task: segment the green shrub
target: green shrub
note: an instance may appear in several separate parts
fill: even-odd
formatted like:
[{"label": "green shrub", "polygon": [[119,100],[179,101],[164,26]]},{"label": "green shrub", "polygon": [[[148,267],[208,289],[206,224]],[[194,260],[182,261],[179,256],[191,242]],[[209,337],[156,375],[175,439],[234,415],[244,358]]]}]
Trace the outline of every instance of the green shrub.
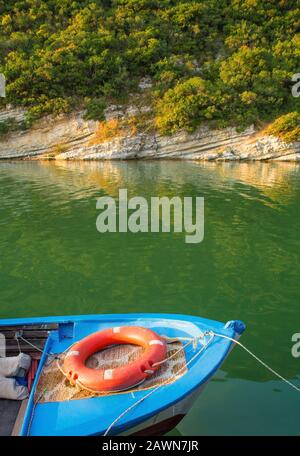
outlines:
[{"label": "green shrub", "polygon": [[0,122],[0,136],[3,135],[5,135],[12,131],[14,131],[22,129],[22,123],[18,123],[15,118],[10,118]]},{"label": "green shrub", "polygon": [[190,131],[207,120],[223,125],[234,125],[242,128],[251,123],[269,122],[287,112],[299,111],[299,104],[291,96],[291,76],[299,70],[300,54],[299,22],[297,2],[290,0],[106,0],[99,1],[91,0],[72,1],[64,0],[16,0],[12,2],[0,0],[0,72],[6,75],[6,103],[29,108],[26,126],[45,114],[57,114],[86,106],[86,119],[102,120],[104,105],[125,103],[131,93],[140,93],[138,85],[141,78],[151,77],[153,82],[149,98],[157,113],[156,123],[161,132],[172,132],[184,128]]},{"label": "green shrub", "polygon": [[156,125],[162,134],[166,134],[173,133],[179,129],[184,129],[191,132],[200,122],[206,118],[210,111],[210,99],[205,86],[205,82],[199,77],[194,77],[176,85],[174,88],[168,90],[164,95],[161,100],[158,101],[156,107]]},{"label": "green shrub", "polygon": [[85,120],[90,120],[101,121],[105,120],[104,111],[106,106],[103,100],[99,99],[91,99],[93,100],[88,100],[86,103],[86,112],[84,116]]},{"label": "green shrub", "polygon": [[280,137],[282,139],[287,142],[300,141],[300,114],[297,112],[292,112],[282,116],[277,119],[268,127],[267,132],[268,134]]}]

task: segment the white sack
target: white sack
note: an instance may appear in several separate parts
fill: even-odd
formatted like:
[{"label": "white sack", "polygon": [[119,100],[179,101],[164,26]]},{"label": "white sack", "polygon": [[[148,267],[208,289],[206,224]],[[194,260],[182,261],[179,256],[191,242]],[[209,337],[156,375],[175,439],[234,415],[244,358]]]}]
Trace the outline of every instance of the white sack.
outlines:
[{"label": "white sack", "polygon": [[22,400],[26,399],[28,396],[28,388],[25,386],[19,385],[15,379],[2,377],[0,375],[0,399]]},{"label": "white sack", "polygon": [[7,377],[24,377],[29,369],[31,364],[31,357],[21,352],[18,356],[14,357],[10,357],[0,358],[0,376]]}]

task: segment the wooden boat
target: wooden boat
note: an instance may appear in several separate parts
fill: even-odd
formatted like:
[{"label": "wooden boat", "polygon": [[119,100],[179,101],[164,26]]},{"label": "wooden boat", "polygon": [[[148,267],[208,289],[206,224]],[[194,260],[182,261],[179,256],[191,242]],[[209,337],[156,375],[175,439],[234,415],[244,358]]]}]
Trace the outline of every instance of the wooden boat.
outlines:
[{"label": "wooden boat", "polygon": [[[231,321],[226,324],[194,316],[165,314],[119,314],[32,318],[0,320],[0,331],[7,339],[7,356],[18,354],[20,350],[31,355],[33,362],[28,375],[29,399],[19,404],[14,401],[0,400],[0,434],[27,435],[156,435],[163,435],[176,426],[189,410],[196,398],[225,359],[236,341],[245,329],[245,325],[239,321]],[[143,383],[129,390],[118,392],[94,393],[80,390],[69,383],[59,369],[59,363],[64,355],[73,344],[91,334],[104,329],[124,326],[137,326],[151,329],[166,340],[168,348],[166,361],[155,374]],[[140,354],[138,346],[112,346],[96,354],[88,360],[90,367],[99,368],[99,363],[106,368],[118,366],[137,358]]]}]

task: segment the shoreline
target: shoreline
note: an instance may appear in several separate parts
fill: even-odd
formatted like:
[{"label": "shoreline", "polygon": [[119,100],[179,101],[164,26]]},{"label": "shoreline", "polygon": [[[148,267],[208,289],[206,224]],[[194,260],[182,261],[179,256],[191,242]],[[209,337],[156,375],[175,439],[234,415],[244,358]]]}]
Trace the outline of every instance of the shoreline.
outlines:
[{"label": "shoreline", "polygon": [[[200,126],[193,134],[181,131],[169,136],[162,136],[154,132],[149,133],[141,132],[132,133],[131,131],[121,130],[104,139],[99,132],[102,124],[96,121],[88,121],[84,120],[82,111],[56,117],[47,116],[36,122],[30,129],[8,133],[0,138],[0,160],[81,160],[85,161],[106,160],[182,160],[205,161],[235,161],[240,162],[263,161],[288,161],[295,162],[300,161],[300,142],[286,143],[274,136],[265,135],[264,130],[257,130],[252,126],[239,133],[235,128],[213,129],[208,125]],[[20,122],[25,114],[20,110],[2,111],[1,116],[8,119],[17,116]],[[108,125],[111,118],[106,121]]]}]

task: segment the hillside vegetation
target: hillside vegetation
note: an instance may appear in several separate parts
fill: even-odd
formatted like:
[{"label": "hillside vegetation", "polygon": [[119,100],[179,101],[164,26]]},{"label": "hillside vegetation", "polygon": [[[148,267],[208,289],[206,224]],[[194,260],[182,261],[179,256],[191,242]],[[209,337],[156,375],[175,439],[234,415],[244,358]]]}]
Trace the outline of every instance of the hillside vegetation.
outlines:
[{"label": "hillside vegetation", "polygon": [[160,132],[167,134],[182,129],[191,131],[207,120],[219,128],[231,125],[241,128],[253,123],[258,125],[277,120],[275,130],[284,137],[300,139],[299,127],[300,99],[291,96],[292,74],[300,72],[300,3],[296,0],[140,0],[18,0],[14,1],[0,0],[0,72],[5,74],[7,81],[7,98],[0,101],[3,106],[8,103],[28,108],[27,125],[44,114],[67,112],[76,108],[86,108],[86,118],[102,120],[104,107],[111,103],[127,103],[129,93],[139,93],[139,83],[143,77],[150,77],[153,83],[147,92],[147,102],[152,108],[152,123]]}]

